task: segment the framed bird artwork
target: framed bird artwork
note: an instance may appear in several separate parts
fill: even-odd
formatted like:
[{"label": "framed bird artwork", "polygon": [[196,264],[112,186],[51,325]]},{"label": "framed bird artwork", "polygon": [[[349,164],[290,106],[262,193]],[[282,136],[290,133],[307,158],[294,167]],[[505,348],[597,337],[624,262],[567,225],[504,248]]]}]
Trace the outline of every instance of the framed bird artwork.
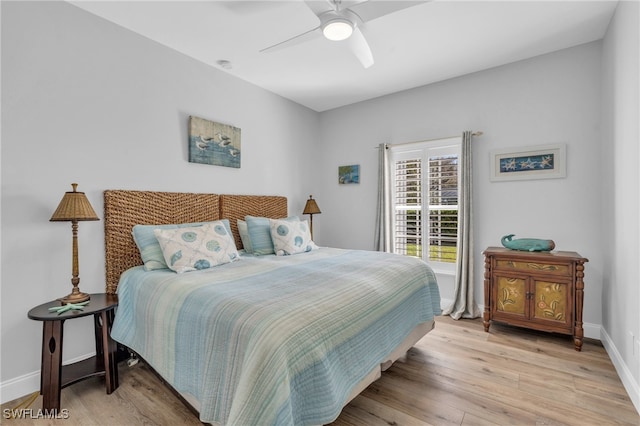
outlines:
[{"label": "framed bird artwork", "polygon": [[241,162],[241,129],[230,125],[215,122],[194,116],[189,116],[189,162],[229,167],[240,168]]},{"label": "framed bird artwork", "polygon": [[360,184],[360,165],[350,165],[346,166],[338,166],[338,184]]}]

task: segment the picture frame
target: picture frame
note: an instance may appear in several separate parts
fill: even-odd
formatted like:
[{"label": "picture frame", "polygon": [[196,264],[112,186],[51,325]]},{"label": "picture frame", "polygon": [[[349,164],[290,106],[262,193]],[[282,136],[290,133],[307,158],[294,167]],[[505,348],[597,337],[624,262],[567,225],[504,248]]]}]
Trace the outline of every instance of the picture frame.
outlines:
[{"label": "picture frame", "polygon": [[189,120],[189,145],[188,162],[236,168],[240,168],[241,162],[241,129],[230,125],[219,123],[190,115]]},{"label": "picture frame", "polygon": [[545,145],[503,149],[493,150],[490,154],[490,181],[505,181],[562,178],[566,177],[566,144],[554,144],[552,145]]},{"label": "picture frame", "polygon": [[346,166],[338,166],[338,183],[342,185],[343,184],[360,184],[360,165],[348,165]]}]

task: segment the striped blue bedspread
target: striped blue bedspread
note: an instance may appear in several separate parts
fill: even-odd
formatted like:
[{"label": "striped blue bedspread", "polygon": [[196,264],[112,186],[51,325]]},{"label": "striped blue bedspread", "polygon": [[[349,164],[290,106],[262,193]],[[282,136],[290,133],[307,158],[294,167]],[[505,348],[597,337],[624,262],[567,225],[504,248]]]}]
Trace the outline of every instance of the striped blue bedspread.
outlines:
[{"label": "striped blue bedspread", "polygon": [[113,338],[138,353],[179,392],[193,395],[200,402],[200,420],[208,423],[235,425],[299,425],[328,423],[337,417],[353,388],[397,346],[403,341],[415,326],[440,314],[440,296],[434,273],[424,262],[414,258],[378,252],[322,248],[307,253],[290,256],[243,256],[238,261],[207,270],[180,274],[165,270],[145,272],[141,267],[132,268],[122,275],[118,288],[119,304],[112,332]]}]

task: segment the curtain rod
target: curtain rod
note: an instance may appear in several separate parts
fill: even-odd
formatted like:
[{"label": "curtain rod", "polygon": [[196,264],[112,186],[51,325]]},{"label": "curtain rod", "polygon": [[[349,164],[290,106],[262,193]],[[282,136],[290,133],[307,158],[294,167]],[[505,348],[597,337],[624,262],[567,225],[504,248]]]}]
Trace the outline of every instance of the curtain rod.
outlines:
[{"label": "curtain rod", "polygon": [[[424,140],[409,142],[393,144],[386,144],[385,147],[400,146],[429,142],[433,141],[446,139],[459,137],[461,136],[449,136],[447,137],[436,138],[425,140]],[[472,136],[482,136],[484,132],[480,131],[474,131],[476,132],[472,132]],[[379,146],[376,146],[375,149],[379,149]]]}]

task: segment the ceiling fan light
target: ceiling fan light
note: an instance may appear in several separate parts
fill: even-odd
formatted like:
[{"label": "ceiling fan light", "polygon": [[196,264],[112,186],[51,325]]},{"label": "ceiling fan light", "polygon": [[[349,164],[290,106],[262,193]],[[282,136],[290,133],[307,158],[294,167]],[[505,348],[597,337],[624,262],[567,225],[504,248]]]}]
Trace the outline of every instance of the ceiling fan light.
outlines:
[{"label": "ceiling fan light", "polygon": [[326,38],[333,41],[339,41],[344,40],[350,37],[353,32],[353,24],[348,20],[344,18],[335,18],[325,23],[323,27],[323,33]]}]

